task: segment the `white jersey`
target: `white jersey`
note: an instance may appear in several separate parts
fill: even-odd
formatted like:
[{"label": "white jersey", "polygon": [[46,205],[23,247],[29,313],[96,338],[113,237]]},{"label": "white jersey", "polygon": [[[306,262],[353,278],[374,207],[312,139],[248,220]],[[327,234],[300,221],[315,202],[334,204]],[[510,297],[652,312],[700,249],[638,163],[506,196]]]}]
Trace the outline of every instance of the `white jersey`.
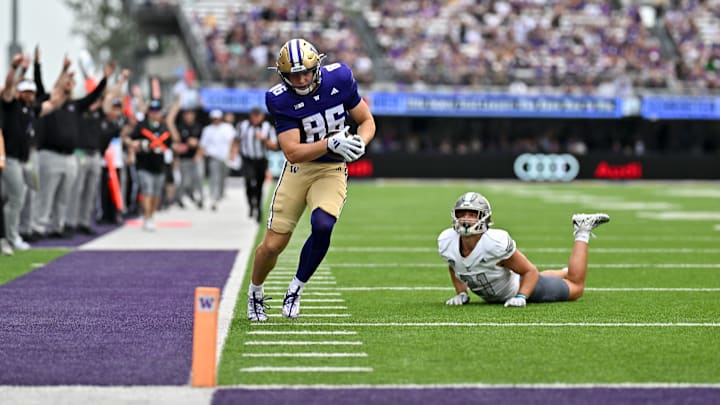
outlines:
[{"label": "white jersey", "polygon": [[507,268],[497,265],[498,262],[506,259],[513,255],[516,250],[515,242],[506,231],[498,229],[490,229],[483,234],[473,251],[466,257],[461,256],[460,243],[460,235],[451,228],[443,231],[438,238],[438,252],[449,264],[458,278],[467,284],[469,289],[488,302],[502,302],[515,296],[519,288],[520,275]]}]

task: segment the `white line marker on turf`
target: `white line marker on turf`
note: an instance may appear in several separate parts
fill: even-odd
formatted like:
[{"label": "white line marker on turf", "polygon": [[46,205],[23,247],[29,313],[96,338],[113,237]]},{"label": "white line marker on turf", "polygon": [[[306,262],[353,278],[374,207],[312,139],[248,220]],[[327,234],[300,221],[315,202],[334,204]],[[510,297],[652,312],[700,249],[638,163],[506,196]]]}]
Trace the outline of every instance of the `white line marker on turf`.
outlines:
[{"label": "white line marker on turf", "polygon": [[[622,263],[598,264],[592,263],[588,265],[591,268],[654,268],[663,269],[672,268],[695,269],[720,268],[720,263],[698,263],[694,264],[688,263],[660,263],[656,264],[638,263]],[[431,263],[386,263],[340,263],[332,265],[338,268],[367,268],[390,269],[403,268],[403,269],[426,268],[441,268],[443,264]],[[566,263],[539,263],[535,266],[542,268],[561,268],[566,266]]]},{"label": "white line marker on turf", "polygon": [[339,309],[343,310],[347,309],[347,306],[302,306],[303,310],[309,310],[307,309],[314,310],[322,310],[335,309]]},{"label": "white line marker on turf", "polygon": [[268,331],[260,330],[258,331],[248,331],[247,334],[254,335],[355,335],[358,333],[355,331],[347,331],[343,330],[335,331]]},{"label": "white line marker on turf", "polygon": [[[333,285],[337,284],[336,281],[315,281],[313,278],[313,282],[312,285]],[[274,285],[286,285],[289,283],[286,281],[267,281],[263,284],[266,285],[270,286]]]},{"label": "white line marker on turf", "polygon": [[[307,291],[303,291],[302,296],[304,297],[312,295],[315,296],[339,296],[342,294],[338,292],[323,292]],[[264,292],[266,296],[268,295],[281,294],[285,294],[286,289],[278,289],[274,287],[269,287],[271,288],[266,288]],[[339,301],[315,301],[318,302],[345,302],[340,298]],[[308,302],[308,300],[303,297],[303,302]],[[335,288],[331,288],[329,289],[335,290]]]},{"label": "white line marker on turf", "polygon": [[[680,292],[719,292],[720,288],[701,288],[679,287],[673,288],[667,287],[586,287],[585,291],[620,292],[653,292],[657,291]],[[448,291],[453,289],[449,286],[386,286],[366,287],[359,286],[355,287],[341,287],[333,288],[333,290],[346,291]],[[302,302],[310,301],[307,299]]]},{"label": "white line marker on turf", "polygon": [[269,345],[292,346],[315,345],[345,345],[354,346],[364,344],[360,341],[246,341],[244,345]]},{"label": "white line marker on turf", "polygon": [[332,353],[310,352],[303,352],[301,353],[243,353],[241,357],[271,357],[276,358],[291,357],[309,358],[313,357],[326,358],[337,358],[360,357],[368,357],[367,353],[344,353],[338,352]]},{"label": "white line marker on turf", "polygon": [[303,298],[302,302],[305,303],[311,302],[312,303],[341,303],[346,301],[343,299],[323,299],[307,298]]},{"label": "white line marker on turf", "polygon": [[263,367],[255,367],[241,368],[240,372],[289,372],[298,373],[307,372],[311,373],[318,372],[330,372],[334,373],[345,372],[372,372],[374,368],[368,367],[272,367],[267,366]]},{"label": "white line marker on turf", "polygon": [[[312,327],[321,326],[344,327],[622,327],[645,328],[666,327],[670,328],[681,327],[698,327],[702,328],[709,327],[720,327],[720,323],[709,323],[705,322],[691,323],[598,323],[574,322],[563,323],[555,322],[528,322],[524,323],[510,322],[505,323],[483,322],[469,322],[465,323],[461,322],[411,322],[405,323],[393,322],[363,323],[341,322],[331,322],[275,323],[265,322],[260,326],[305,326]],[[253,325],[258,323],[250,323]]]},{"label": "white line marker on turf", "polygon": [[[303,312],[302,317],[326,317],[330,318],[335,317],[349,317],[352,315],[348,314],[338,314],[334,313],[326,314],[310,314],[304,313]],[[280,317],[283,315],[281,314],[267,314],[268,317]]]}]

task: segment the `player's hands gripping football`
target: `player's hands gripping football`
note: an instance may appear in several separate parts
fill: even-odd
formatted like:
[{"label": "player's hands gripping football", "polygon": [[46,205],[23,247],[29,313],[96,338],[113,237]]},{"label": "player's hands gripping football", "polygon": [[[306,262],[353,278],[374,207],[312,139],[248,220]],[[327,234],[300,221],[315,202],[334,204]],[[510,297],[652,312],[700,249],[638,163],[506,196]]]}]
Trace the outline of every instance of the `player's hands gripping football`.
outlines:
[{"label": "player's hands gripping football", "polygon": [[470,299],[469,295],[467,294],[468,293],[464,291],[446,301],[446,305],[454,306],[465,305],[465,304],[469,303]]},{"label": "player's hands gripping football", "polygon": [[365,152],[365,141],[357,134],[352,135],[348,134],[349,127],[346,126],[328,139],[327,146],[328,151],[338,155],[347,162],[357,161]]}]

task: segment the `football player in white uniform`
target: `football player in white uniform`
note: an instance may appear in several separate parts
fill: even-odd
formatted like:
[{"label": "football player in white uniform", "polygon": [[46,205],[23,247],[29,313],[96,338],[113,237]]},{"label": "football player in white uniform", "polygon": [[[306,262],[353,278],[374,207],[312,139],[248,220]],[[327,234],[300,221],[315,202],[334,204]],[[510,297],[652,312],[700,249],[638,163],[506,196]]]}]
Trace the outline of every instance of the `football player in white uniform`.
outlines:
[{"label": "football player in white uniform", "polygon": [[535,265],[516,247],[516,243],[506,231],[499,229],[491,229],[491,208],[487,199],[478,193],[469,192],[462,195],[456,202],[452,211],[452,228],[444,230],[438,237],[438,248],[440,255],[449,263],[449,273],[457,294],[446,301],[446,305],[464,305],[470,301],[468,289],[490,303],[504,303],[504,307],[525,307],[527,302],[549,302],[577,300],[584,292],[587,269],[588,244],[592,229],[609,221],[609,216],[603,213],[589,214],[576,214],[572,217],[575,239],[567,267],[560,270],[546,270],[540,273]]}]

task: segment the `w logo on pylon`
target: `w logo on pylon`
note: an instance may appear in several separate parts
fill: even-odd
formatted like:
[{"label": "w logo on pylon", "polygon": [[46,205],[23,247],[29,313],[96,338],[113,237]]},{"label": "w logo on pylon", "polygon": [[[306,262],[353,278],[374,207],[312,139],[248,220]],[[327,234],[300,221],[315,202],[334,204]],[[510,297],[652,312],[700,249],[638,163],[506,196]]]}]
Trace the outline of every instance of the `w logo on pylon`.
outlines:
[{"label": "w logo on pylon", "polygon": [[215,297],[211,295],[198,295],[197,307],[198,311],[205,312],[212,312],[215,310],[216,302]]}]

